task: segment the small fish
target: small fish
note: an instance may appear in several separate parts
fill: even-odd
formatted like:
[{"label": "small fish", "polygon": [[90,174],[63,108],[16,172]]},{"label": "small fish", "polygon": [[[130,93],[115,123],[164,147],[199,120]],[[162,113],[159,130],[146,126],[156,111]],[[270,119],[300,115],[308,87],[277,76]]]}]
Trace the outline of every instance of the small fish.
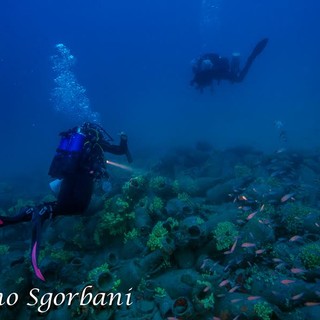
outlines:
[{"label": "small fish", "polygon": [[294,193],[291,193],[284,195],[281,199],[282,204],[284,202],[285,202],[294,196]]},{"label": "small fish", "polygon": [[283,260],[279,258],[273,258],[272,261],[278,263],[279,262],[283,262]]},{"label": "small fish", "polygon": [[285,285],[287,285],[295,282],[295,280],[283,279],[285,280],[281,280],[281,283]]},{"label": "small fish", "polygon": [[256,300],[262,298],[259,296],[250,296],[246,299],[250,301]]},{"label": "small fish", "polygon": [[240,195],[239,197],[238,195],[238,200],[243,201],[247,201],[248,200],[246,196],[242,195]]},{"label": "small fish", "polygon": [[228,284],[229,282],[229,280],[223,280],[219,285],[219,287],[222,287]]},{"label": "small fish", "polygon": [[236,238],[236,239],[232,246],[230,251],[232,252],[230,253],[234,252],[235,248],[237,244],[238,238]]},{"label": "small fish", "polygon": [[320,302],[308,302],[304,303],[304,305],[309,307],[313,306],[317,306],[320,305]]},{"label": "small fish", "polygon": [[253,218],[257,213],[257,211],[256,211],[252,213],[247,216],[246,220],[249,220]]},{"label": "small fish", "polygon": [[270,224],[270,220],[268,219],[259,219],[258,222],[262,224]]},{"label": "small fish", "polygon": [[285,148],[281,148],[277,150],[276,153],[282,153],[286,151],[286,149]]},{"label": "small fish", "polygon": [[255,247],[256,245],[257,244],[246,242],[242,244],[241,247],[246,248]]},{"label": "small fish", "polygon": [[178,318],[174,317],[167,317],[167,320],[178,320]]},{"label": "small fish", "polygon": [[293,274],[303,273],[306,271],[300,268],[293,268],[290,270]]},{"label": "small fish", "polygon": [[294,236],[289,239],[290,242],[292,242],[303,239],[301,236],[297,235]]},{"label": "small fish", "polygon": [[265,249],[258,249],[260,250],[256,250],[255,253],[258,254],[256,255],[261,254],[265,252]]},{"label": "small fish", "polygon": [[305,293],[301,293],[296,295],[292,297],[291,296],[291,300],[297,300],[301,298],[304,294]]},{"label": "small fish", "polygon": [[216,318],[214,315],[213,320],[221,320],[221,318],[217,317]]},{"label": "small fish", "polygon": [[239,287],[240,289],[240,286],[236,286],[232,288],[227,292],[231,293],[235,292]]},{"label": "small fish", "polygon": [[233,252],[230,250],[228,251],[222,252],[226,255],[231,254]]},{"label": "small fish", "polygon": [[207,285],[203,290],[203,292],[208,292],[210,289],[209,285],[208,287]]},{"label": "small fish", "polygon": [[238,299],[233,299],[229,302],[233,303],[236,303],[241,301],[244,300],[240,298]]},{"label": "small fish", "polygon": [[206,265],[206,264],[209,259],[204,259],[201,266],[200,265],[200,269],[203,269]]},{"label": "small fish", "polygon": [[265,205],[263,203],[259,210],[260,212],[264,210]]}]

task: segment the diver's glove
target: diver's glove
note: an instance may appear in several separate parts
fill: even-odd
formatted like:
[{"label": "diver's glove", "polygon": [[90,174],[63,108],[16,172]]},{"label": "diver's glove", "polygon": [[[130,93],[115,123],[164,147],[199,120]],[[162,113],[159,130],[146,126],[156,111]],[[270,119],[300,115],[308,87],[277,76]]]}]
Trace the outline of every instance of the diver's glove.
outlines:
[{"label": "diver's glove", "polygon": [[126,150],[126,155],[128,163],[132,163],[133,161],[131,154],[128,148],[127,143],[128,138],[126,133],[122,131],[122,132],[119,133],[121,142],[120,143],[120,144],[125,146]]},{"label": "diver's glove", "polygon": [[126,145],[126,154],[127,160],[130,164],[133,160],[131,154],[128,147],[128,137],[126,133],[122,131],[120,132],[120,136],[121,142],[119,143],[122,143]]}]

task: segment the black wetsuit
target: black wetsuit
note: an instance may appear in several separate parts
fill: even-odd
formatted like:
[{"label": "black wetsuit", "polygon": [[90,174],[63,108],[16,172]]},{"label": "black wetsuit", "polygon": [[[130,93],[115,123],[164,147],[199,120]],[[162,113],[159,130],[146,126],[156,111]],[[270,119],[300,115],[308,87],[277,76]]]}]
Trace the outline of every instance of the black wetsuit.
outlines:
[{"label": "black wetsuit", "polygon": [[224,57],[219,56],[218,54],[212,53],[205,54],[198,58],[193,66],[193,70],[194,76],[190,83],[193,86],[202,91],[205,87],[212,86],[214,80],[218,81],[218,84],[222,80],[226,80],[232,82],[239,82],[243,81],[256,57],[261,53],[267,44],[268,40],[265,38],[258,43],[248,58],[244,67],[241,71],[239,65],[239,57],[234,56],[230,63],[229,59]]},{"label": "black wetsuit", "polygon": [[[57,201],[49,202],[42,204],[37,207],[39,210],[44,209],[42,214],[43,218],[47,218],[51,216],[81,214],[88,208],[91,198],[93,192],[94,184],[96,180],[106,176],[104,156],[103,153],[106,152],[118,155],[124,155],[128,154],[127,140],[122,138],[119,145],[114,145],[100,137],[100,140],[96,147],[91,148],[90,153],[79,167],[77,171],[69,175],[65,175],[62,180],[60,190],[57,196]],[[32,219],[32,212],[36,208],[23,208],[20,213],[12,217],[0,216],[0,226],[22,222],[29,221]]]},{"label": "black wetsuit", "polygon": [[[91,124],[86,123],[83,130],[86,137],[81,155],[77,164],[76,168],[68,173],[63,173],[63,176],[55,176],[60,168],[56,168],[61,162],[53,160],[49,173],[55,178],[62,178],[61,186],[56,201],[44,203],[35,207],[28,207],[21,210],[19,214],[10,217],[6,216],[0,216],[0,227],[23,222],[32,221],[32,264],[37,277],[44,281],[44,279],[37,265],[38,249],[40,245],[42,224],[46,219],[60,215],[71,215],[84,213],[88,207],[93,193],[94,183],[97,180],[107,176],[106,165],[104,158],[104,152],[108,152],[117,155],[127,155],[128,161],[132,161],[127,145],[127,139],[125,135],[121,135],[121,140],[119,145],[113,145],[105,138],[101,127]],[[67,131],[74,132],[76,128]]]}]

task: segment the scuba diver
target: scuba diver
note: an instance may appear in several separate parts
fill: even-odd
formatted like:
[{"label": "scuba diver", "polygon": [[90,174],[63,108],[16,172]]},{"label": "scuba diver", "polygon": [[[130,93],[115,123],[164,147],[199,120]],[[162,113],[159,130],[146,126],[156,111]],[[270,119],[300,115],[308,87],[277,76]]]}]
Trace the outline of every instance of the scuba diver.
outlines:
[{"label": "scuba diver", "polygon": [[120,133],[120,145],[115,145],[111,143],[113,140],[109,134],[99,125],[87,122],[80,126],[61,133],[60,132],[61,140],[51,164],[49,171],[49,175],[56,180],[52,181],[50,185],[54,191],[58,191],[57,197],[57,201],[44,203],[38,206],[23,208],[20,213],[14,216],[0,216],[0,227],[2,227],[22,222],[32,221],[31,261],[36,276],[45,282],[45,280],[38,266],[37,262],[41,237],[41,230],[44,221],[60,215],[68,215],[81,214],[85,212],[89,205],[93,191],[95,181],[108,177],[106,170],[106,163],[103,152],[107,152],[118,155],[126,155],[129,163],[133,161],[127,145],[127,137],[125,133]]},{"label": "scuba diver", "polygon": [[233,83],[237,82],[238,83],[243,81],[256,57],[263,51],[266,46],[268,42],[267,37],[259,42],[257,44],[248,58],[242,70],[240,68],[240,55],[236,53],[233,54],[230,63],[228,58],[219,56],[218,54],[212,53],[208,53],[203,55],[194,61],[193,66],[193,70],[194,76],[190,83],[194,87],[202,92],[204,88],[208,86],[212,86],[214,80],[217,80],[219,85],[221,80],[227,80]]}]

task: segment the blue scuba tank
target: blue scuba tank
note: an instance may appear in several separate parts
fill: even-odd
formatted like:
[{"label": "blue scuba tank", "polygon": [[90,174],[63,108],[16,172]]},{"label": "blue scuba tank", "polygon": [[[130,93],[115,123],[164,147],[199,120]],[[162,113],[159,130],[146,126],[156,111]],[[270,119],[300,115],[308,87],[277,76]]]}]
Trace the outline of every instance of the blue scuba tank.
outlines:
[{"label": "blue scuba tank", "polygon": [[80,127],[76,130],[78,131],[71,134],[68,146],[66,150],[70,152],[80,152],[83,148],[86,136],[81,132],[81,128]]},{"label": "blue scuba tank", "polygon": [[74,130],[61,134],[61,137],[59,145],[56,151],[56,154],[52,161],[49,171],[49,175],[55,178],[62,179],[69,175],[75,174],[78,170],[84,144],[86,139],[86,135],[82,132],[81,127],[78,127],[77,130]]}]

